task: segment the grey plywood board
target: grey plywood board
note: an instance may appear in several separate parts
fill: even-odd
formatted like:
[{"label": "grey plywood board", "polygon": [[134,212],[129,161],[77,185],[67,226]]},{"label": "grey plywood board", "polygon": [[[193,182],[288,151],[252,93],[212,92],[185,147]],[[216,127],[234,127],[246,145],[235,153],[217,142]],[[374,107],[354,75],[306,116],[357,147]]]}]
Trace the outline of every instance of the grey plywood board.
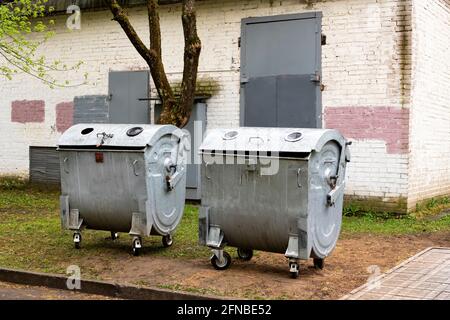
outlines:
[{"label": "grey plywood board", "polygon": [[30,181],[34,183],[53,184],[60,184],[60,171],[59,156],[56,150],[56,147],[35,147],[31,146],[29,150],[30,167]]}]

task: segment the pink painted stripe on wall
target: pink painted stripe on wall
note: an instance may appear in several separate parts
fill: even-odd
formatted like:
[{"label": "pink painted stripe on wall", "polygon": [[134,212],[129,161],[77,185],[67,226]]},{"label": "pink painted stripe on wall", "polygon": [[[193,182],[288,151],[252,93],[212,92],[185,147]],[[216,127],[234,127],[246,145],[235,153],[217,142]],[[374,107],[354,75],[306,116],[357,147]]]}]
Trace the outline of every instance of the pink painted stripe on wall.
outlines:
[{"label": "pink painted stripe on wall", "polygon": [[45,118],[45,102],[41,100],[24,100],[20,101],[13,101],[11,105],[11,121],[21,123],[40,123],[44,122]]},{"label": "pink painted stripe on wall", "polygon": [[64,132],[73,125],[74,108],[73,103],[74,102],[63,102],[56,105],[56,127],[58,132]]},{"label": "pink painted stripe on wall", "polygon": [[347,139],[364,140],[381,140],[386,142],[388,154],[407,154],[409,151],[409,109],[386,107],[337,107],[335,108],[326,108],[325,113],[325,122],[326,128],[339,130]]}]

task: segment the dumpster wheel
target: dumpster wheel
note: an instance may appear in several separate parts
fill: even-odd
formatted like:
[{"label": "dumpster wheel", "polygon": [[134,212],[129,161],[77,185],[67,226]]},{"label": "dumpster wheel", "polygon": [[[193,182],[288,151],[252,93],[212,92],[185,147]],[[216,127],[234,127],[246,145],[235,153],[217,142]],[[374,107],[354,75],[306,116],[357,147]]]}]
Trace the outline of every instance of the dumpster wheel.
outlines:
[{"label": "dumpster wheel", "polygon": [[73,236],[73,239],[74,245],[76,249],[80,249],[81,247],[81,239],[82,241],[81,233],[77,232],[75,232]]},{"label": "dumpster wheel", "polygon": [[173,239],[171,235],[169,234],[162,237],[162,242],[163,246],[167,248],[167,247],[171,247],[173,244]]},{"label": "dumpster wheel", "polygon": [[142,246],[142,242],[140,238],[139,237],[135,237],[134,239],[133,237],[132,248],[132,252],[134,256],[139,256]]},{"label": "dumpster wheel", "polygon": [[319,270],[323,270],[324,268],[324,263],[325,263],[324,259],[316,258],[313,259],[315,269]]},{"label": "dumpster wheel", "polygon": [[228,269],[231,264],[231,257],[227,252],[223,251],[222,256],[222,261],[214,254],[211,258],[211,263],[216,270],[224,270]]},{"label": "dumpster wheel", "polygon": [[299,277],[299,265],[297,261],[291,261],[289,262],[290,272],[291,278],[296,279]]},{"label": "dumpster wheel", "polygon": [[246,261],[250,261],[252,259],[253,255],[253,251],[252,249],[248,249],[238,248],[237,251],[238,256],[241,260]]},{"label": "dumpster wheel", "polygon": [[118,239],[119,238],[119,234],[117,232],[111,231],[111,235],[110,239],[114,241]]}]

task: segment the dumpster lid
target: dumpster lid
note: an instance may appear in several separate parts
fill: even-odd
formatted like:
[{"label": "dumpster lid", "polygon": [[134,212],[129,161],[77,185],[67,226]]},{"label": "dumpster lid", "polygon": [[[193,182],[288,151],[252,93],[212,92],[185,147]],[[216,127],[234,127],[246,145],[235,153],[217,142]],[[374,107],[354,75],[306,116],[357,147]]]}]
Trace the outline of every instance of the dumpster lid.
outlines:
[{"label": "dumpster lid", "polygon": [[182,133],[177,127],[170,125],[127,124],[77,124],[68,129],[60,138],[58,142],[58,147],[63,148],[89,147],[96,148],[102,137],[104,137],[101,147],[143,148],[154,145],[163,135],[173,135],[181,138]]},{"label": "dumpster lid", "polygon": [[307,129],[285,128],[265,128],[239,127],[241,128],[223,129],[215,129],[208,131],[206,137],[200,147],[200,152],[217,151],[259,152],[300,153],[310,153],[314,151],[320,152],[323,146],[328,142],[332,140],[337,141],[343,148],[346,142],[345,138],[336,130],[324,129]]}]

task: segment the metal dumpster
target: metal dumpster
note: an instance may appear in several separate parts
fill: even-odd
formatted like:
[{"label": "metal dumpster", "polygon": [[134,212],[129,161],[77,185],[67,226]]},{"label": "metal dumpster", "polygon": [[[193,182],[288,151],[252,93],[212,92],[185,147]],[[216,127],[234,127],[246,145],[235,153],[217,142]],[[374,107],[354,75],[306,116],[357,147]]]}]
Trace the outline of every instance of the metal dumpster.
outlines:
[{"label": "metal dumpster", "polygon": [[142,237],[153,235],[162,236],[163,245],[167,247],[172,245],[172,236],[183,215],[186,184],[186,150],[189,144],[185,143],[189,136],[186,132],[169,125],[78,124],[67,130],[60,138],[58,148],[60,158],[62,194],[60,199],[62,228],[74,231],[75,248],[80,248],[82,228],[111,231],[111,236],[114,241],[118,232],[127,232],[133,237],[132,244],[133,254],[138,255],[142,245]]},{"label": "metal dumpster", "polygon": [[237,247],[239,259],[249,260],[253,257],[253,249],[284,254],[288,258],[291,275],[296,278],[299,273],[298,261],[313,258],[315,267],[322,269],[324,265],[324,260],[334,249],[340,233],[342,217],[346,164],[350,161],[349,142],[336,130],[270,128],[239,128],[235,129],[219,129],[210,131],[200,147],[202,158],[202,204],[199,216],[199,242],[213,249],[211,262],[216,269],[221,270],[228,268],[231,262],[231,256],[223,250],[225,246]]}]

